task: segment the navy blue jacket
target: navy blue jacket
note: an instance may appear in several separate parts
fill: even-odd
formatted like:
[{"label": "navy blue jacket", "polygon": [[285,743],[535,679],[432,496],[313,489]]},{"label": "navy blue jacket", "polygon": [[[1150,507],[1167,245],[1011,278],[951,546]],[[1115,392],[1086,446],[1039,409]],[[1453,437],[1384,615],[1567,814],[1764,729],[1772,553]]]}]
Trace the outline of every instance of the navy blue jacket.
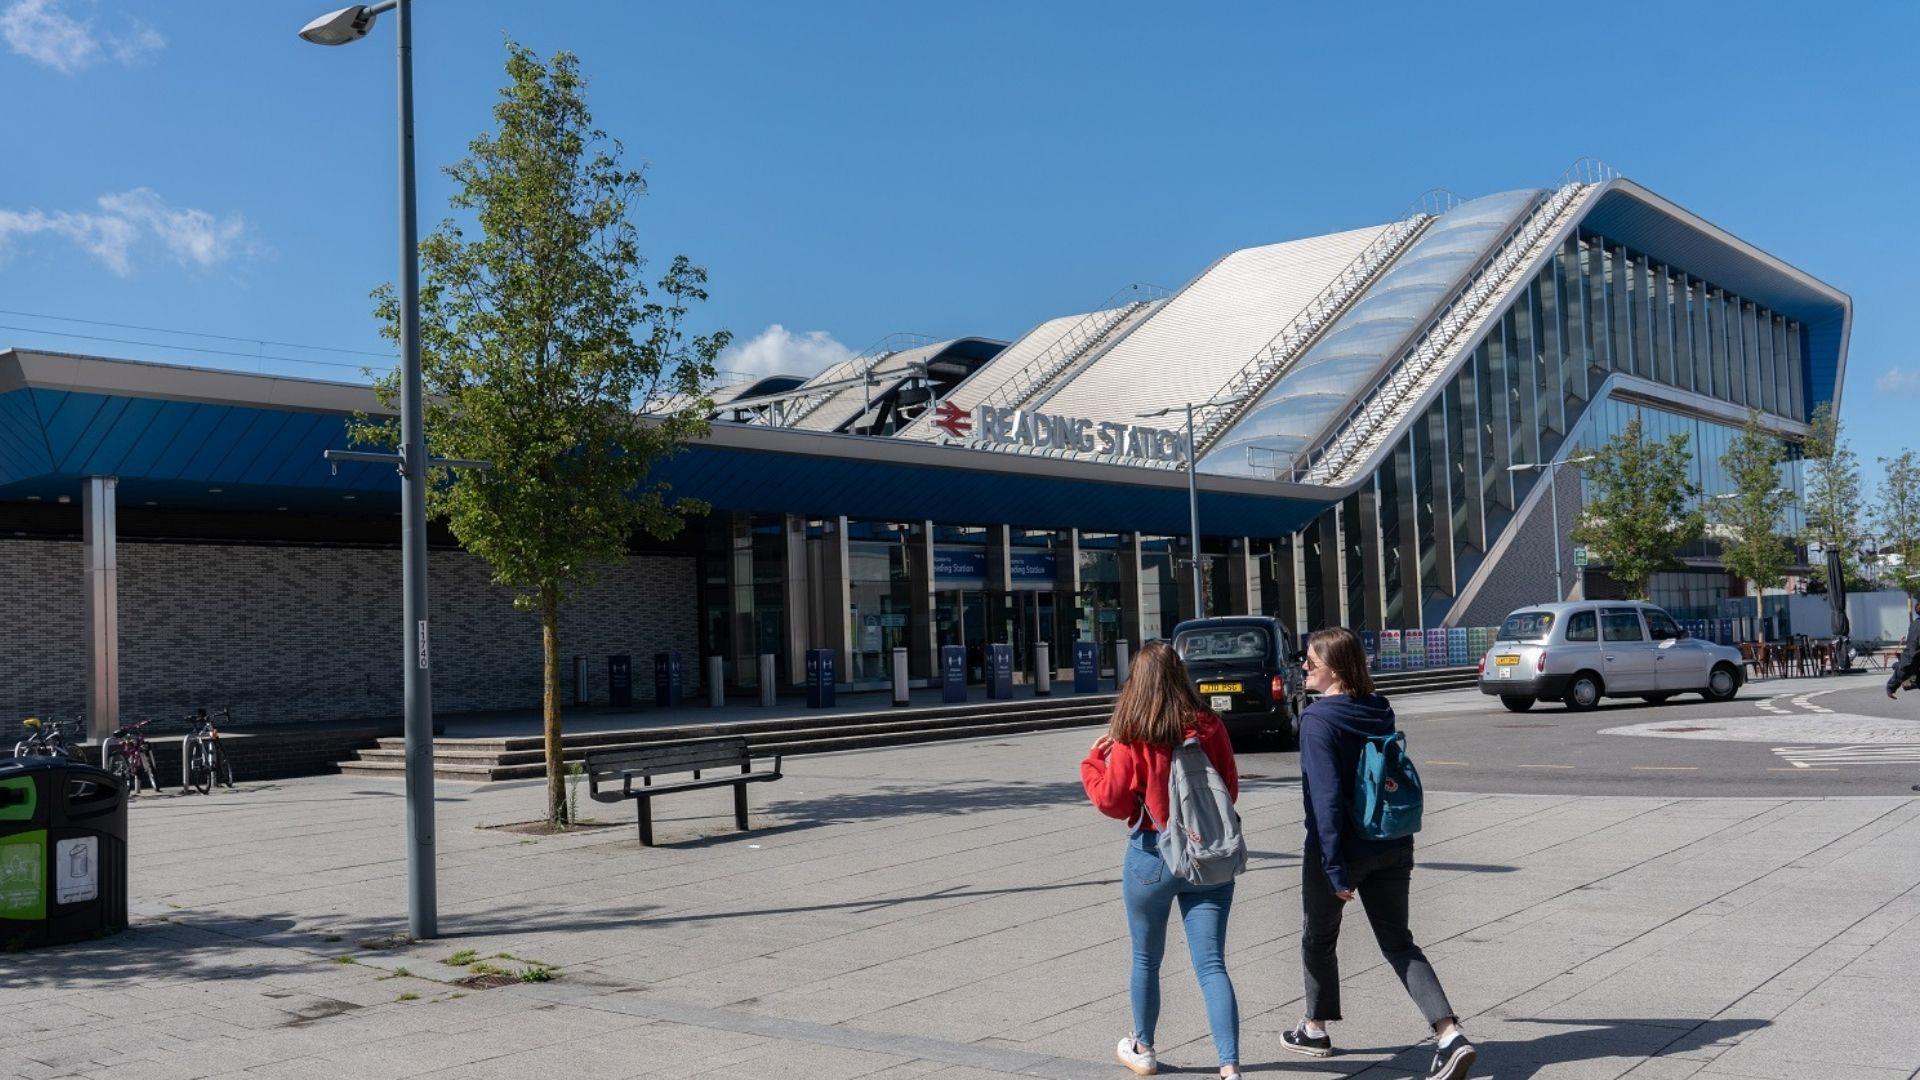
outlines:
[{"label": "navy blue jacket", "polygon": [[1318,845],[1326,875],[1336,892],[1352,887],[1345,869],[1359,860],[1412,845],[1412,836],[1382,841],[1362,836],[1352,824],[1347,809],[1361,753],[1367,738],[1392,734],[1396,729],[1394,712],[1386,697],[1376,694],[1359,697],[1344,695],[1324,695],[1308,706],[1301,717],[1300,752],[1308,843]]}]

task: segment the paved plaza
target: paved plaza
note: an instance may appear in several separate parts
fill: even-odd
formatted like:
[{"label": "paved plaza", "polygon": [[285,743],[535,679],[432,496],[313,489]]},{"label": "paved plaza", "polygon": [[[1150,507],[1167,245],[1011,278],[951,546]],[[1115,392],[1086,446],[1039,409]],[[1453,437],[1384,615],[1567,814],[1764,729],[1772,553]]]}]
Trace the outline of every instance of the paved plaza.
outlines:
[{"label": "paved plaza", "polygon": [[[177,1078],[626,1077],[819,1078],[1120,1078],[1111,1047],[1128,1028],[1126,931],[1117,882],[1123,828],[1086,806],[1075,766],[1093,732],[1075,731],[789,760],[786,780],[752,788],[756,832],[733,833],[727,791],[688,793],[659,804],[660,848],[638,847],[630,807],[581,803],[610,827],[542,837],[494,827],[537,817],[539,785],[440,786],[441,940],[405,943],[403,803],[399,785],[340,776],[247,785],[211,797],[147,796],[131,809],[135,926],[124,935],[83,946],[0,957],[0,1076]],[[1432,791],[1415,876],[1415,927],[1483,1052],[1476,1077],[1908,1079],[1920,1074],[1920,799],[1896,796],[1723,798]],[[1349,1020],[1333,1029],[1340,1054],[1322,1063],[1287,1055],[1278,1034],[1298,1018],[1300,797],[1291,755],[1248,755],[1241,804],[1256,855],[1235,899],[1228,958],[1242,1004],[1246,1074],[1379,1078],[1424,1074],[1423,1025],[1356,918],[1341,943]],[[1163,1072],[1201,1076],[1215,1071],[1198,995],[1176,930],[1164,971]]]}]

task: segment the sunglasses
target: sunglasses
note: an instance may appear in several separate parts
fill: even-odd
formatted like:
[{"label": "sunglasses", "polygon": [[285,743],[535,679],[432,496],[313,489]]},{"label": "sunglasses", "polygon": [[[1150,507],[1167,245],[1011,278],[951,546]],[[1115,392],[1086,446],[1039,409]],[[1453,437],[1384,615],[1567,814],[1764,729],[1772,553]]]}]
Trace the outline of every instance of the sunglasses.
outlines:
[{"label": "sunglasses", "polygon": [[1315,671],[1320,666],[1309,653],[1302,661],[1303,671]]}]

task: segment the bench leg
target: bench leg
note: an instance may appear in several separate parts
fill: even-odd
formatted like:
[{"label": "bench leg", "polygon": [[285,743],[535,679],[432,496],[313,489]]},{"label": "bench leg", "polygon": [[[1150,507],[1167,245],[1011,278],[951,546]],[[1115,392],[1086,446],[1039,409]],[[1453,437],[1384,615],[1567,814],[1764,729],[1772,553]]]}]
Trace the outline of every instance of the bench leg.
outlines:
[{"label": "bench leg", "polygon": [[654,842],[650,804],[650,799],[642,798],[635,800],[637,805],[639,838],[642,846],[653,846]]},{"label": "bench leg", "polygon": [[749,831],[748,818],[746,784],[737,782],[734,786],[734,798],[736,822],[739,831]]}]

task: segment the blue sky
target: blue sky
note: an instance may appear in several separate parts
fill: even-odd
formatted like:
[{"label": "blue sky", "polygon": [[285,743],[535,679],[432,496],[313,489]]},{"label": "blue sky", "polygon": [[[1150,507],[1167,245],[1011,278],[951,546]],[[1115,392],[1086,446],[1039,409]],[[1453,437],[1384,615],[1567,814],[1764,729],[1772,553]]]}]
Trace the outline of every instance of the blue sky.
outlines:
[{"label": "blue sky", "polygon": [[[598,121],[652,169],[637,221],[657,262],[685,251],[713,274],[705,320],[755,344],[738,365],[815,364],[896,331],[1013,337],[1043,317],[1087,309],[1131,281],[1178,286],[1226,250],[1394,219],[1430,186],[1469,195],[1552,182],[1578,156],[1598,156],[1663,195],[1852,294],[1857,308],[1843,415],[1865,460],[1906,447],[1920,398],[1920,352],[1898,328],[1913,317],[1920,134],[1910,48],[1920,36],[1920,4],[1856,5],[1830,16],[1805,5],[1152,5],[1121,3],[657,4],[576,0],[417,0],[416,71],[423,220],[442,217],[448,188],[439,172],[488,121],[508,34],[538,50],[580,53]],[[263,342],[380,352],[366,293],[394,272],[392,25],[352,48],[320,49],[293,34],[331,0],[0,0],[0,72],[9,91],[0,212],[0,343],[341,377],[354,373],[275,357],[358,363],[362,357]],[[44,315],[229,335],[231,342],[44,319]],[[197,347],[197,352],[47,334],[47,330]]]}]

